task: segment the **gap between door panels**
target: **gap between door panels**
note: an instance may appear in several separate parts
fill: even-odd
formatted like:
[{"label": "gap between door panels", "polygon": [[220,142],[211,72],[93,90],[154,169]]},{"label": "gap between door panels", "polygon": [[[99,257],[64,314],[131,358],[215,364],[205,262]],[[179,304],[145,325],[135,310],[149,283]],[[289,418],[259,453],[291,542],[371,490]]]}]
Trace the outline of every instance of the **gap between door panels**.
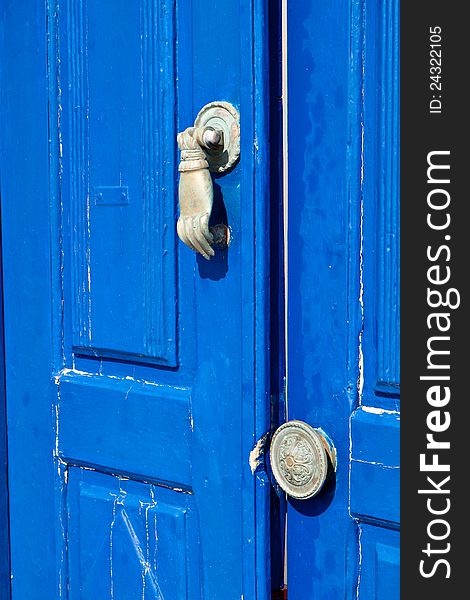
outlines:
[{"label": "gap between door panels", "polygon": [[[270,308],[271,404],[271,433],[286,419],[285,394],[285,377],[286,363],[285,358],[284,245],[283,194],[283,99],[282,94],[283,0],[268,1],[270,38],[269,64],[270,98],[270,237]],[[287,600],[287,593],[285,554],[286,510],[286,499],[277,486],[271,486],[271,587],[273,600]]]},{"label": "gap between door panels", "polygon": [[[5,374],[5,360],[3,326],[3,280],[2,257],[1,214],[0,210],[0,598],[10,598],[10,568],[9,545],[9,524],[8,491],[7,431],[6,420]],[[0,208],[1,210],[1,188],[0,190]]]}]

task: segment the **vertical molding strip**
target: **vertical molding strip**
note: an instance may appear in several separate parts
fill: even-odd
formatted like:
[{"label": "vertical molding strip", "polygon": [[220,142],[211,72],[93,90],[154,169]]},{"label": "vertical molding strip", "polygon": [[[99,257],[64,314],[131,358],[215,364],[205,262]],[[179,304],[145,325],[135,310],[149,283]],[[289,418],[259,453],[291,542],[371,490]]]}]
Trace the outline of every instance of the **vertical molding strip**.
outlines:
[{"label": "vertical molding strip", "polygon": [[380,291],[377,300],[377,384],[382,385],[398,385],[400,380],[399,339],[400,318],[399,311],[399,202],[399,92],[398,88],[399,66],[399,46],[398,15],[399,9],[397,0],[384,0],[382,7],[378,14],[377,40],[380,44],[380,53],[377,68],[378,85],[377,100],[378,129],[380,134],[376,148],[376,172],[379,183],[377,203],[378,209],[378,234],[376,254],[377,258],[377,277]]},{"label": "vertical molding strip", "polygon": [[70,163],[72,219],[72,256],[73,266],[72,271],[74,298],[72,309],[73,313],[73,341],[76,346],[90,346],[92,340],[91,323],[91,302],[89,201],[88,136],[86,115],[88,111],[88,95],[86,91],[86,58],[84,54],[86,47],[83,0],[68,0],[67,8],[68,32],[68,64],[71,77],[68,109],[71,123],[71,140],[69,157]]},{"label": "vertical molding strip", "polygon": [[174,162],[169,155],[176,142],[176,126],[175,122],[176,106],[175,91],[173,87],[175,67],[175,52],[174,1],[144,0],[142,6],[142,84],[143,112],[142,125],[143,155],[142,178],[144,190],[145,270],[146,344],[147,355],[155,357],[167,357],[170,362],[176,362],[176,353],[172,351],[176,344],[175,336],[176,332],[175,303],[176,291],[174,255],[174,231],[169,229],[174,222],[174,200],[173,193],[176,176],[173,168]]}]

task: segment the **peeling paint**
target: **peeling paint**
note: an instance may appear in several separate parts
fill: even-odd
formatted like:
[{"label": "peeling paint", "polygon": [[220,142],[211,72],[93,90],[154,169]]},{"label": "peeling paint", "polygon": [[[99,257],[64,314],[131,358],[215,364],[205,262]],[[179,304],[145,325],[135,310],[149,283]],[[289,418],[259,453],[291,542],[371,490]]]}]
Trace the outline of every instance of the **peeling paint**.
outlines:
[{"label": "peeling paint", "polygon": [[363,183],[364,155],[364,125],[362,121],[361,126],[362,135],[361,144],[361,192],[360,215],[360,237],[359,260],[359,296],[358,300],[360,309],[360,329],[358,339],[358,379],[357,383],[358,395],[358,403],[361,404],[364,385],[364,364],[363,341],[365,313],[364,300],[364,204],[362,195]]},{"label": "peeling paint", "polygon": [[351,484],[352,478],[351,480],[352,458],[352,421],[349,417],[349,430],[348,434],[349,438],[348,453],[348,511],[350,516],[352,516],[351,507]]},{"label": "peeling paint", "polygon": [[400,465],[387,465],[387,464],[375,461],[369,461],[355,458],[351,458],[352,462],[353,462],[372,465],[387,469],[400,469]]},{"label": "peeling paint", "polygon": [[127,494],[120,486],[119,490],[119,494],[109,493],[114,499],[113,503],[112,516],[112,520],[110,525],[109,546],[109,565],[110,587],[110,598],[114,600],[114,583],[113,560],[113,542],[114,528],[117,516],[117,505],[124,507],[124,501]]},{"label": "peeling paint", "polygon": [[[361,404],[364,385],[364,366],[363,339],[365,319],[364,294],[364,197],[363,193],[364,189],[364,167],[365,163],[364,128],[364,116],[362,113],[361,118],[361,137],[360,160],[361,165],[360,169],[360,212],[359,233],[360,237],[359,244],[359,296],[358,300],[360,309],[360,329],[358,337],[358,379],[357,383],[358,395],[358,403]],[[362,62],[362,80],[361,84],[362,106],[362,111],[364,108],[364,59]]]},{"label": "peeling paint", "polygon": [[389,410],[381,408],[368,406],[361,405],[361,410],[368,413],[380,415],[384,414],[395,415],[399,415],[401,414],[397,411]]},{"label": "peeling paint", "polygon": [[265,433],[257,442],[254,447],[250,453],[249,458],[249,462],[252,474],[256,472],[264,462],[265,448],[266,443],[269,433]]},{"label": "peeling paint", "polygon": [[356,596],[357,600],[359,600],[360,596],[360,587],[362,571],[363,556],[362,549],[362,528],[360,524],[358,524],[358,559],[359,557],[358,566],[358,572],[356,588]]},{"label": "peeling paint", "polygon": [[[161,389],[167,389],[168,385],[155,382],[140,378],[136,378],[129,375],[123,377],[114,375],[107,375],[102,373],[101,371],[97,373],[83,371],[78,369],[74,366],[71,368],[63,368],[53,376],[55,384],[59,386],[60,380],[64,377],[72,377],[77,376],[91,378],[99,378],[105,380],[111,380],[121,382],[127,381],[133,384],[140,384]],[[171,389],[185,392],[189,392],[192,390],[186,386],[171,385]]]},{"label": "peeling paint", "polygon": [[[146,578],[148,574],[151,579],[152,587],[161,596],[163,596],[159,587],[157,578],[155,574],[157,567],[156,558],[157,560],[157,546],[158,542],[157,525],[156,513],[154,510],[154,520],[153,524],[154,530],[152,534],[155,538],[155,544],[153,556],[153,565],[150,561],[150,548],[151,542],[149,522],[149,510],[157,506],[153,488],[151,486],[149,492],[151,501],[147,502],[139,501],[139,515],[142,515],[142,509],[145,513],[145,538],[146,542],[145,561],[142,561],[143,553],[140,556],[136,549],[137,554],[142,567],[141,578],[142,576],[142,600],[145,600]],[[127,528],[130,534],[129,527],[132,527],[130,519]],[[122,518],[127,517],[127,514],[123,510]],[[131,537],[135,548],[135,541],[133,536]],[[139,541],[135,535],[136,540],[140,547]]]},{"label": "peeling paint", "polygon": [[335,445],[330,437],[322,428],[318,427],[319,428],[315,428],[320,434],[322,444],[329,458],[334,471],[335,473],[337,470],[337,451]]}]

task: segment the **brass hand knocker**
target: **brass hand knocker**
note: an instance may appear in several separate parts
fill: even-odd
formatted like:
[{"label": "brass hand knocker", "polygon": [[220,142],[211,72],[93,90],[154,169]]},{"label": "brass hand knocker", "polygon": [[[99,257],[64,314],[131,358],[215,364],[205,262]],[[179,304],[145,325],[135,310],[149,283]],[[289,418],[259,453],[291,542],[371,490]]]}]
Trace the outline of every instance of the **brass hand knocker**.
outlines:
[{"label": "brass hand knocker", "polygon": [[221,173],[228,171],[235,163],[239,156],[239,114],[233,106],[224,102],[215,102],[207,105],[200,111],[193,126],[178,134],[177,140],[181,155],[179,167],[180,176],[179,185],[179,202],[180,214],[177,225],[177,232],[181,241],[208,260],[215,254],[213,247],[214,237],[209,228],[209,223],[213,202],[213,186],[210,171]]}]

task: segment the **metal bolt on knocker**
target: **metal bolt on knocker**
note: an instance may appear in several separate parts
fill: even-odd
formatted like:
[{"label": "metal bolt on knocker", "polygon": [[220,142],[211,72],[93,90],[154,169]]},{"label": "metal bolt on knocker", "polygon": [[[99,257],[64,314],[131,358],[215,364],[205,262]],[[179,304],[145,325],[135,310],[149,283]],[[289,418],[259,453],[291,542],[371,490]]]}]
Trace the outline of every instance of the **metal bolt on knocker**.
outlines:
[{"label": "metal bolt on knocker", "polygon": [[[222,174],[226,172],[237,162],[240,152],[240,121],[238,111],[228,102],[212,102],[203,107],[197,116],[193,126],[178,134],[177,140],[181,155],[179,166],[180,177],[179,184],[179,202],[180,214],[177,225],[177,232],[181,241],[208,260],[215,254],[213,247],[223,236],[220,232],[221,224],[210,230],[209,223],[213,202],[213,186],[210,172]],[[228,234],[224,239],[228,243]]]}]

